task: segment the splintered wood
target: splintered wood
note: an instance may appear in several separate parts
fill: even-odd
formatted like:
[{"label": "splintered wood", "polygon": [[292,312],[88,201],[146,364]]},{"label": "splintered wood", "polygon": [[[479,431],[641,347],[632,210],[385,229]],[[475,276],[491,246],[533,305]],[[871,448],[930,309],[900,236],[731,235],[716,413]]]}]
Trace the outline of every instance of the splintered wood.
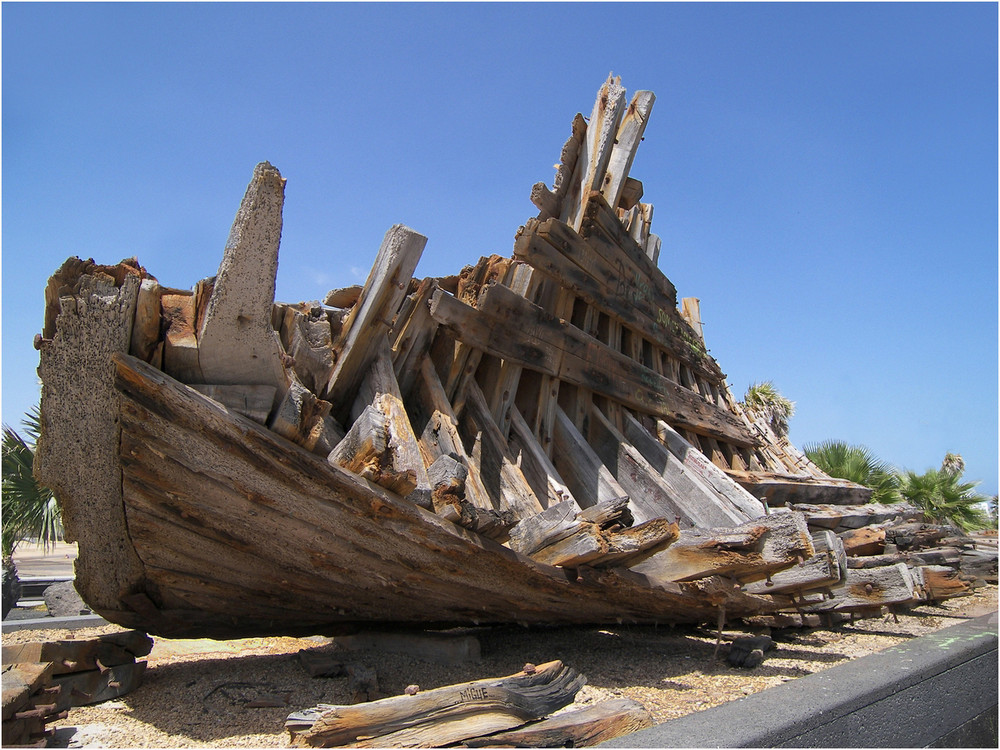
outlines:
[{"label": "splintered wood", "polygon": [[[322,302],[277,303],[273,300],[285,180],[268,162],[257,166],[235,218],[217,275],[185,290],[162,287],[133,259],[111,267],[71,258],[49,281],[41,336],[42,420],[35,471],[61,501],[68,538],[80,540],[77,586],[92,608],[113,622],[165,635],[222,637],[347,630],[375,621],[394,627],[497,623],[709,622],[766,613],[866,612],[958,595],[996,574],[996,550],[949,528],[928,525],[907,505],[868,505],[870,490],[820,472],[766,416],[738,404],[704,342],[699,299],[683,298],[656,265],[663,242],[651,231],[653,212],[641,182],[630,174],[656,98],[644,90],[628,99],[619,79],[608,76],[587,119],[576,115],[551,188],[537,182],[530,194],[540,213],[517,231],[511,257],[488,255],[451,277],[413,277],[427,238],[400,223],[388,229],[364,286],[331,291]],[[491,707],[493,732],[509,721]],[[379,739],[410,729],[393,723]]]}]

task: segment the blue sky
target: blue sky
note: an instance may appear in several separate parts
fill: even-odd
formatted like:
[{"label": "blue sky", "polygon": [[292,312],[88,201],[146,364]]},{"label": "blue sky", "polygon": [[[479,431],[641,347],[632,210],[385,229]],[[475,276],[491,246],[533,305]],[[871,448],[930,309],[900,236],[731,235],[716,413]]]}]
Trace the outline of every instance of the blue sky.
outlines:
[{"label": "blue sky", "polygon": [[997,4],[295,4],[2,4],[2,416],[12,426],[38,399],[32,336],[42,328],[44,281],[68,256],[112,263],[134,254],[164,284],[185,288],[216,271],[231,223],[255,163],[267,159],[288,178],[277,297],[285,301],[321,298],[327,290],[362,282],[387,228],[401,221],[429,237],[417,276],[447,275],[491,252],[509,255],[517,227],[536,212],[527,197],[534,181],[548,182],[575,112],[589,114],[597,88],[612,70],[628,90],[651,89],[658,97],[632,172],[655,207],[653,230],[663,238],[660,266],[682,295],[701,298],[706,340],[738,398],[753,381],[772,380],[798,407],[790,435],[798,446],[830,438],[863,444],[894,465],[919,471],[938,466],[946,451],[961,453],[984,494],[997,493],[998,356]]}]

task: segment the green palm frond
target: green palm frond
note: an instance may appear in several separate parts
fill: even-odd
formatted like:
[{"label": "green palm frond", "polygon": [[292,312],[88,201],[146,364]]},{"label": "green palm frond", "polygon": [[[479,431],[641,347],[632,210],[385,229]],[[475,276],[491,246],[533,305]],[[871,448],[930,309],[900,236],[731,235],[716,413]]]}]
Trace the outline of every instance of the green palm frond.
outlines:
[{"label": "green palm frond", "polygon": [[843,441],[830,440],[815,444],[806,445],[804,451],[807,457],[822,470],[833,477],[842,478],[873,489],[871,502],[882,503],[892,503],[900,500],[899,481],[895,469],[889,464],[877,458],[871,450],[864,446],[851,445]]},{"label": "green palm frond", "polygon": [[771,380],[752,384],[746,391],[742,405],[746,408],[766,418],[777,435],[782,436],[786,435],[788,431],[788,420],[795,414],[795,403],[781,395]]},{"label": "green palm frond", "polygon": [[900,475],[900,492],[907,501],[922,509],[928,520],[941,523],[950,522],[967,531],[990,527],[990,520],[988,514],[979,504],[988,502],[989,498],[974,492],[978,482],[963,482],[960,475],[946,470],[931,469],[922,474],[907,470]]},{"label": "green palm frond", "polygon": [[[62,537],[61,512],[51,491],[37,483],[32,473],[34,449],[14,430],[4,424],[2,446],[2,553],[5,558],[11,556],[17,545],[24,539],[37,539],[47,548]],[[37,440],[39,424],[39,415],[37,407],[24,418],[25,433]]]}]

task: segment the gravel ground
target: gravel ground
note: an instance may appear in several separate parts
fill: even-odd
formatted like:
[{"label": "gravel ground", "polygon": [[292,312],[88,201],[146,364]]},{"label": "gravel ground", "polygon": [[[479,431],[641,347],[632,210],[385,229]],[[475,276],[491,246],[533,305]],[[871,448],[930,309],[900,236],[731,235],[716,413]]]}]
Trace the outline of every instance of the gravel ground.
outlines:
[{"label": "gravel ground", "polygon": [[[841,624],[828,629],[786,629],[770,633],[776,643],[761,666],[749,670],[732,668],[725,662],[725,644],[714,662],[715,637],[706,630],[688,627],[640,627],[536,629],[498,628],[475,631],[483,650],[480,663],[448,667],[395,654],[364,655],[357,660],[376,669],[383,696],[400,695],[406,686],[415,683],[423,689],[518,672],[527,661],[538,664],[558,658],[587,676],[588,683],[576,698],[580,705],[623,696],[642,702],[657,723],[708,708],[844,662],[997,609],[997,588],[991,585],[973,595],[913,609],[905,614]],[[136,748],[173,747],[287,747],[289,738],[282,726],[288,713],[322,703],[350,703],[346,678],[309,678],[296,659],[300,648],[336,649],[324,639],[280,638],[227,641],[156,639],[142,686],[121,699],[70,710],[69,717],[50,726],[79,728],[72,746]],[[111,626],[86,630],[17,631],[3,634],[3,644],[42,639],[83,638],[119,629]],[[747,629],[725,631],[731,635],[754,633]]]}]

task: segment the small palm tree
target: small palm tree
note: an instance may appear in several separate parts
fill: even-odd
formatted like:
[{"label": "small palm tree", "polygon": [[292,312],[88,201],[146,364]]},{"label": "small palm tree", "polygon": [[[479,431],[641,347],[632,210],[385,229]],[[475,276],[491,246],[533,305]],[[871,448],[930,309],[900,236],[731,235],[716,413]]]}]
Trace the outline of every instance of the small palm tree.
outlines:
[{"label": "small palm tree", "polygon": [[41,541],[46,550],[56,541],[62,538],[61,514],[57,503],[51,491],[37,483],[32,473],[34,453],[33,445],[38,436],[40,415],[36,406],[23,420],[25,431],[31,440],[31,446],[14,430],[4,424],[2,444],[2,554],[3,576],[3,617],[16,602],[20,587],[13,555],[16,548],[25,538]]},{"label": "small palm tree", "polygon": [[832,477],[842,478],[872,489],[871,503],[892,503],[900,500],[899,481],[896,473],[892,466],[880,460],[867,447],[850,445],[844,441],[830,440],[817,444],[805,445],[806,456],[821,469]]},{"label": "small palm tree", "polygon": [[963,475],[965,468],[965,464],[964,460],[960,454],[955,454],[948,452],[945,456],[942,462],[941,471],[959,476]]},{"label": "small palm tree", "polygon": [[923,510],[925,516],[930,522],[941,523],[951,523],[966,531],[985,528],[991,526],[989,516],[980,504],[986,504],[990,499],[973,491],[979,482],[962,482],[960,473],[954,473],[943,468],[939,470],[931,469],[922,474],[907,470],[900,475],[900,492],[904,499]]},{"label": "small palm tree", "polygon": [[773,431],[779,436],[785,436],[788,432],[788,421],[795,413],[795,403],[781,395],[771,381],[752,384],[746,391],[742,405],[746,408],[764,417],[770,424]]}]

